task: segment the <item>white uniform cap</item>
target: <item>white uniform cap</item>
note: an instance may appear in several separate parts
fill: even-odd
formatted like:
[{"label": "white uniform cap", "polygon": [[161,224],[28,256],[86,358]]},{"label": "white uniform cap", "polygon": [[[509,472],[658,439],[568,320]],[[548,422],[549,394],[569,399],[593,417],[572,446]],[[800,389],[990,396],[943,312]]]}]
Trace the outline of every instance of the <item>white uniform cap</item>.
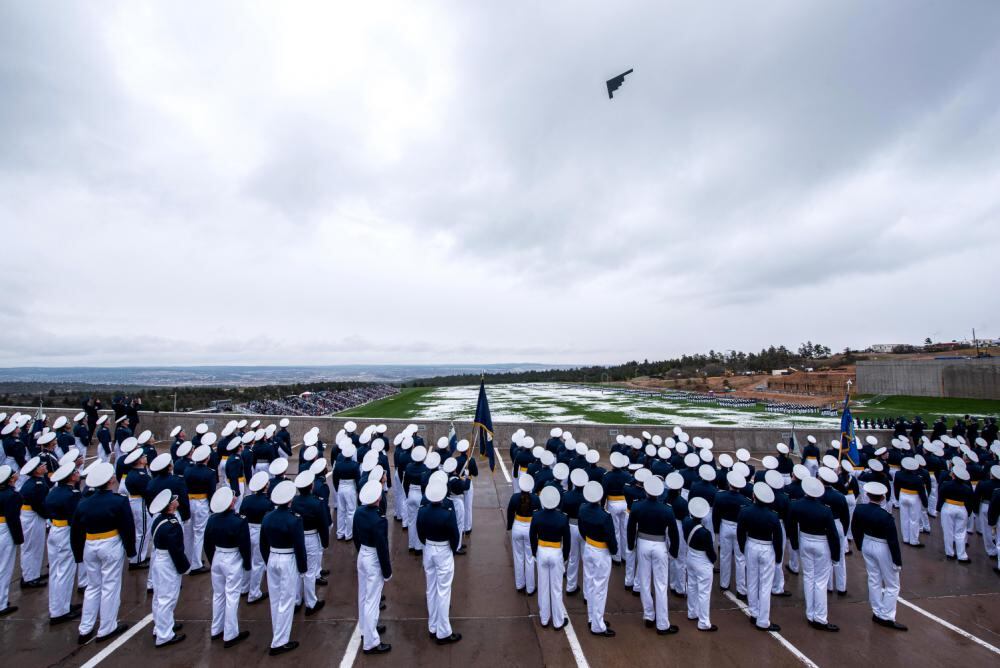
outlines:
[{"label": "white uniform cap", "polygon": [[0,434],[5,436],[11,434],[18,427],[14,422],[10,422],[3,426],[2,430],[0,430]]},{"label": "white uniform cap", "polygon": [[594,481],[589,481],[584,485],[583,494],[586,501],[592,503],[598,503],[605,493],[600,482]]},{"label": "white uniform cap", "polygon": [[151,515],[156,515],[164,511],[175,496],[170,489],[162,489],[156,496],[150,504],[148,510]]},{"label": "white uniform cap", "polygon": [[688,453],[684,458],[683,462],[685,466],[689,468],[693,468],[699,465],[700,460],[699,456],[695,453]]},{"label": "white uniform cap", "polygon": [[714,457],[710,450],[702,449],[699,454],[701,461],[705,463],[709,463],[713,461]]},{"label": "white uniform cap", "polygon": [[125,458],[123,462],[127,465],[133,464],[145,454],[144,450],[137,448],[129,452]]},{"label": "white uniform cap", "polygon": [[784,488],[784,480],[782,475],[775,470],[767,470],[764,477],[766,484],[776,490]]},{"label": "white uniform cap", "polygon": [[979,463],[979,459],[978,455],[974,451],[970,450],[964,454],[974,463]]},{"label": "white uniform cap", "polygon": [[637,450],[641,450],[643,446],[642,440],[633,437],[630,444],[633,449]]},{"label": "white uniform cap", "polygon": [[107,414],[99,416],[99,417],[96,423],[98,425],[102,425],[106,422],[108,418]]},{"label": "white uniform cap", "polygon": [[546,451],[541,445],[533,447],[531,452],[532,456],[536,459],[541,459],[542,453]]},{"label": "white uniform cap", "polygon": [[656,456],[657,452],[657,447],[651,443],[646,445],[645,450],[645,454],[650,457]]},{"label": "white uniform cap", "polygon": [[638,468],[633,475],[634,479],[638,482],[643,483],[647,480],[652,476],[652,472],[646,468]]},{"label": "white uniform cap", "polygon": [[125,453],[129,453],[138,447],[138,440],[134,437],[128,437],[121,442],[120,448],[121,452]]},{"label": "white uniform cap", "polygon": [[68,423],[68,419],[64,416],[59,416],[56,420],[53,425],[53,429],[57,430],[63,427]]},{"label": "white uniform cap", "polygon": [[534,487],[534,479],[531,475],[526,473],[523,473],[518,476],[518,487],[521,492],[531,492]]},{"label": "white uniform cap", "polygon": [[283,480],[275,486],[271,493],[271,500],[275,505],[280,506],[290,503],[296,494],[296,488],[293,482],[288,480]]},{"label": "white uniform cap", "polygon": [[53,483],[57,483],[64,479],[68,478],[76,469],[75,461],[71,461],[60,465],[56,471],[50,475],[50,479]]},{"label": "white uniform cap", "polygon": [[246,428],[249,422],[245,419],[240,419],[237,423],[237,428],[240,429]]},{"label": "white uniform cap", "polygon": [[672,490],[680,490],[684,485],[684,478],[679,472],[675,471],[668,474],[665,481],[667,487]]},{"label": "white uniform cap", "polygon": [[813,435],[809,434],[806,438],[808,443],[812,444],[816,444],[817,442],[816,438]]},{"label": "white uniform cap", "polygon": [[401,442],[401,446],[404,451],[408,450],[412,448],[414,443],[412,436],[404,436]]},{"label": "white uniform cap", "polygon": [[114,466],[106,462],[99,462],[92,466],[87,476],[86,485],[91,488],[101,488],[113,478],[115,473]]},{"label": "white uniform cap", "polygon": [[[47,431],[40,435],[37,439],[37,443],[40,445],[45,445],[52,442],[56,439],[56,434],[52,431]],[[125,439],[127,441],[130,439]],[[133,441],[136,439],[131,439]]]},{"label": "white uniform cap", "polygon": [[213,445],[217,442],[217,435],[213,432],[208,432],[202,436],[200,445],[209,447]]},{"label": "white uniform cap", "polygon": [[926,466],[926,459],[920,454],[915,454],[913,457],[919,467]]},{"label": "white uniform cap", "polygon": [[[29,415],[23,413],[18,419],[18,426],[23,427],[30,422],[31,419]],[[108,416],[104,416],[105,418]]]},{"label": "white uniform cap", "polygon": [[689,442],[690,438],[688,434],[682,432],[679,436],[678,438],[681,442],[685,444]]},{"label": "white uniform cap", "polygon": [[542,464],[547,467],[551,467],[555,463],[556,459],[554,454],[550,451],[545,451],[542,453],[541,460]]},{"label": "white uniform cap", "polygon": [[629,462],[628,457],[622,453],[618,452],[613,452],[610,456],[610,461],[611,465],[615,468],[624,468],[628,466]]},{"label": "white uniform cap", "polygon": [[341,446],[341,453],[345,458],[350,459],[356,455],[357,451],[357,447],[353,443],[349,441],[344,441]]},{"label": "white uniform cap", "polygon": [[192,455],[192,460],[197,463],[207,461],[211,455],[211,449],[209,445],[202,444],[195,448]]},{"label": "white uniform cap", "polygon": [[811,473],[810,473],[808,468],[801,464],[797,464],[793,466],[792,476],[800,480],[802,480],[811,477]]},{"label": "white uniform cap", "polygon": [[195,430],[197,434],[204,434],[208,432],[208,425],[204,422],[197,425]]},{"label": "white uniform cap", "polygon": [[249,424],[249,428],[255,430],[260,426],[261,422],[259,419],[255,419]]},{"label": "white uniform cap", "polygon": [[436,444],[438,448],[448,448],[449,440],[447,436],[443,436],[438,439]]},{"label": "white uniform cap", "polygon": [[956,467],[951,471],[957,478],[964,481],[968,481],[970,479],[970,475],[967,469],[962,467]]},{"label": "white uniform cap", "polygon": [[152,431],[147,429],[140,433],[141,434],[137,437],[137,441],[139,445],[143,445],[147,443],[151,440],[152,436]]},{"label": "white uniform cap", "polygon": [[371,471],[378,463],[378,453],[370,449],[364,456],[361,463],[361,471]]},{"label": "white uniform cap", "polygon": [[816,478],[808,478],[802,481],[802,488],[805,494],[813,498],[819,498],[823,496],[825,488],[822,482]]},{"label": "white uniform cap", "polygon": [[455,472],[457,469],[457,461],[454,457],[449,457],[443,462],[442,468],[445,472],[450,474]]},{"label": "white uniform cap", "polygon": [[436,480],[432,482],[429,482],[426,488],[425,494],[428,500],[432,503],[436,503],[441,501],[445,498],[447,490],[447,483]]},{"label": "white uniform cap", "polygon": [[59,460],[60,465],[64,464],[68,462],[75,463],[80,458],[81,454],[79,450],[74,447],[65,453]]},{"label": "white uniform cap", "polygon": [[154,458],[152,462],[149,463],[149,469],[153,472],[157,472],[166,469],[172,462],[171,458],[169,453],[161,453]]},{"label": "white uniform cap", "polygon": [[734,471],[729,471],[726,477],[727,483],[734,489],[741,489],[745,487],[747,483],[747,481],[745,477]]},{"label": "white uniform cap", "polygon": [[[80,422],[86,417],[86,413],[84,411],[80,411],[73,417],[73,422]],[[4,413],[2,418],[0,418],[0,422],[1,421],[6,418],[6,414]]]},{"label": "white uniform cap", "polygon": [[193,449],[193,443],[190,441],[186,441],[179,445],[176,451],[176,455],[181,458],[187,457]]},{"label": "white uniform cap", "polygon": [[676,443],[675,450],[678,454],[685,455],[688,451],[688,446],[684,442]]},{"label": "white uniform cap", "polygon": [[385,424],[379,424],[375,427],[374,431],[379,434],[383,434],[387,432],[387,425]]},{"label": "white uniform cap", "polygon": [[990,473],[993,478],[1000,480],[1000,465],[993,465],[990,469]]},{"label": "white uniform cap", "polygon": [[817,474],[820,479],[825,482],[829,484],[833,484],[837,482],[838,477],[836,473],[831,469],[825,466],[819,468]]},{"label": "white uniform cap", "polygon": [[918,466],[917,461],[912,457],[906,457],[902,459],[901,464],[902,468],[909,471],[913,471],[917,470]]},{"label": "white uniform cap", "polygon": [[876,496],[885,496],[888,492],[888,488],[883,483],[875,481],[865,482],[863,486],[863,489],[866,494]]},{"label": "white uniform cap", "polygon": [[837,439],[833,439],[835,440],[831,440],[831,447],[836,449],[837,448],[841,447],[841,441]]},{"label": "white uniform cap", "polygon": [[702,438],[702,449],[712,450],[714,447],[714,441],[710,438],[704,437],[706,438]]},{"label": "white uniform cap", "polygon": [[573,437],[571,432],[567,430],[564,430],[562,437],[565,440],[573,440]]},{"label": "white uniform cap", "polygon": [[865,439],[867,444],[873,446],[878,444],[878,440],[875,436],[871,435],[867,435]]},{"label": "white uniform cap", "polygon": [[310,488],[313,484],[315,480],[315,475],[309,469],[299,472],[294,480],[294,484],[297,489],[303,489]]},{"label": "white uniform cap", "polygon": [[702,497],[696,497],[690,500],[688,506],[688,510],[691,515],[697,519],[702,519],[707,516],[710,510],[710,506],[707,500]]},{"label": "white uniform cap", "polygon": [[302,456],[304,461],[311,461],[315,459],[318,455],[318,449],[315,445],[311,445],[304,450]]},{"label": "white uniform cap", "polygon": [[441,464],[441,457],[439,453],[434,451],[428,453],[424,460],[424,464],[427,468],[432,470],[438,468]]},{"label": "white uniform cap", "polygon": [[699,477],[703,480],[707,482],[713,482],[716,478],[716,474],[715,470],[711,466],[707,464],[703,464],[698,468]]},{"label": "white uniform cap", "polygon": [[783,443],[779,443],[776,445],[776,449],[779,453],[788,455],[789,451],[789,446]]},{"label": "white uniform cap", "polygon": [[617,444],[624,444],[625,442],[625,436],[621,434],[617,434],[615,439]]},{"label": "white uniform cap", "polygon": [[359,443],[363,445],[368,445],[371,441],[371,435],[369,429],[365,429],[359,437]]},{"label": "white uniform cap", "polygon": [[651,439],[653,444],[654,445],[658,447],[662,445],[663,443],[663,437],[658,434],[654,434]]},{"label": "white uniform cap", "polygon": [[670,456],[670,450],[667,446],[663,445],[657,449],[657,457],[662,460],[667,460]]},{"label": "white uniform cap", "polygon": [[288,460],[283,457],[274,459],[269,465],[268,470],[271,476],[283,475],[288,470]]},{"label": "white uniform cap", "polygon": [[556,480],[563,481],[567,480],[569,476],[569,469],[568,465],[562,462],[558,462],[553,468],[553,475]]},{"label": "white uniform cap", "polygon": [[36,456],[29,459],[24,466],[20,469],[20,475],[25,476],[29,475],[39,468],[43,463],[39,457]]},{"label": "white uniform cap", "polygon": [[587,445],[583,442],[577,442],[574,447],[577,454],[587,455],[588,450]]},{"label": "white uniform cap", "polygon": [[303,444],[308,447],[313,446],[318,442],[318,438],[317,434],[311,432],[307,432],[303,437]]},{"label": "white uniform cap", "polygon": [[832,455],[824,455],[822,459],[822,464],[827,467],[835,470],[839,467],[839,463],[836,457]]},{"label": "white uniform cap", "polygon": [[544,487],[540,492],[539,496],[542,508],[547,509],[555,509],[559,504],[561,499],[559,491],[553,486],[549,485]]},{"label": "white uniform cap", "polygon": [[764,468],[769,470],[776,469],[778,465],[778,461],[773,455],[768,455],[762,458],[762,464]]},{"label": "white uniform cap", "polygon": [[651,440],[652,436],[649,432],[644,430],[643,432],[642,430],[642,435],[643,439],[647,440]]},{"label": "white uniform cap", "polygon": [[270,478],[267,471],[259,471],[253,475],[249,481],[248,487],[251,492],[258,492],[265,488],[268,485]]},{"label": "white uniform cap", "polygon": [[756,482],[753,487],[753,494],[756,499],[765,504],[769,504],[774,502],[775,496],[774,491],[771,486],[763,482]]},{"label": "white uniform cap", "polygon": [[884,466],[880,460],[874,459],[870,459],[868,462],[868,466],[872,471],[881,472],[884,470]]},{"label": "white uniform cap", "polygon": [[428,484],[434,483],[439,484],[446,485],[449,478],[448,474],[441,470],[437,470],[432,472],[428,480]]},{"label": "white uniform cap", "polygon": [[233,434],[237,427],[237,422],[234,420],[230,420],[223,428],[221,431],[221,437],[227,437]]},{"label": "white uniform cap", "polygon": [[749,479],[750,475],[750,468],[745,464],[741,462],[735,462],[732,468],[732,471],[736,472],[743,477]]},{"label": "white uniform cap", "polygon": [[287,418],[281,418],[279,421],[279,426],[283,428],[287,428],[290,424],[290,420]]},{"label": "white uniform cap", "polygon": [[731,468],[734,464],[732,456],[727,453],[721,453],[718,458],[718,462],[722,467],[727,468]]},{"label": "white uniform cap", "polygon": [[372,441],[371,445],[371,449],[377,453],[383,452],[385,448],[385,441],[381,438],[377,438]]},{"label": "white uniform cap", "polygon": [[584,486],[588,482],[589,478],[587,473],[583,468],[572,469],[569,475],[570,481],[576,489]]},{"label": "white uniform cap", "polygon": [[371,505],[379,501],[382,493],[382,483],[378,480],[369,480],[362,488],[359,495],[360,501],[362,505]]},{"label": "white uniform cap", "polygon": [[327,466],[327,462],[326,458],[321,458],[313,460],[308,470],[313,472],[317,477],[321,475],[325,470]]},{"label": "white uniform cap", "polygon": [[400,445],[405,435],[401,432],[396,434],[396,435],[393,439],[393,445],[398,446]]},{"label": "white uniform cap", "polygon": [[691,438],[691,443],[697,448],[701,448],[702,446],[702,438],[699,436],[695,436],[692,440]]},{"label": "white uniform cap", "polygon": [[254,442],[255,438],[255,434],[252,432],[245,432],[239,439],[243,445],[248,445]]},{"label": "white uniform cap", "polygon": [[740,461],[745,462],[749,461],[751,457],[749,451],[745,448],[740,448],[736,450],[736,458]]},{"label": "white uniform cap", "polygon": [[463,453],[469,451],[470,444],[467,439],[461,439],[458,443],[456,448],[458,452]]},{"label": "white uniform cap", "polygon": [[630,463],[628,467],[629,471],[635,472],[636,471],[643,467],[640,463]]},{"label": "white uniform cap", "polygon": [[353,421],[347,421],[344,426],[344,430],[348,433],[352,433],[356,431],[357,427],[356,423]]},{"label": "white uniform cap", "polygon": [[555,427],[550,430],[550,436],[555,438],[559,438],[563,436],[563,431],[560,427]]},{"label": "white uniform cap", "polygon": [[426,457],[427,453],[425,446],[417,446],[412,448],[411,460],[419,463],[424,461]]},{"label": "white uniform cap", "polygon": [[227,485],[217,489],[212,496],[210,502],[210,508],[213,513],[220,513],[228,510],[235,496],[233,490]]},{"label": "white uniform cap", "polygon": [[664,482],[659,477],[651,476],[643,483],[644,491],[650,496],[656,498],[663,494],[664,488]]}]

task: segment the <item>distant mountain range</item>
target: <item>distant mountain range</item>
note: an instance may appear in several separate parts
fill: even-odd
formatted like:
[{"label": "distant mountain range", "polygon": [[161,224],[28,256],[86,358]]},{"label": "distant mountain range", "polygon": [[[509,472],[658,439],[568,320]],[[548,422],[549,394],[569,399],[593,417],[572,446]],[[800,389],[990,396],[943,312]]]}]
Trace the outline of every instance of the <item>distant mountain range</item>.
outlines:
[{"label": "distant mountain range", "polygon": [[538,370],[574,368],[570,365],[552,365],[529,363],[510,363],[481,365],[336,365],[314,366],[188,366],[166,367],[26,367],[0,368],[0,382],[77,383],[104,385],[153,387],[160,386],[248,386],[339,381],[399,383],[421,378],[486,373],[492,374]]}]

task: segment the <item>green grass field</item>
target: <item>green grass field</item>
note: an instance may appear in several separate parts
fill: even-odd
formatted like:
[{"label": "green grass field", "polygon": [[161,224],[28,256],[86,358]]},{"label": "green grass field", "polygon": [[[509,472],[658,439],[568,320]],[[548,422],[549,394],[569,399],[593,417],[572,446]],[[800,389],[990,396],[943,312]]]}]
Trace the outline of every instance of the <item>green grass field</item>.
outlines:
[{"label": "green grass field", "polygon": [[340,417],[389,418],[405,419],[415,416],[418,412],[417,401],[436,388],[403,388],[398,394],[367,404],[349,409],[337,414]]},{"label": "green grass field", "polygon": [[972,415],[979,416],[993,416],[1000,415],[1000,400],[961,399],[912,396],[887,396],[877,399],[871,396],[860,395],[856,399],[857,403],[852,408],[853,414],[864,417],[893,417],[904,416],[908,418],[919,415],[930,424],[938,416]]}]

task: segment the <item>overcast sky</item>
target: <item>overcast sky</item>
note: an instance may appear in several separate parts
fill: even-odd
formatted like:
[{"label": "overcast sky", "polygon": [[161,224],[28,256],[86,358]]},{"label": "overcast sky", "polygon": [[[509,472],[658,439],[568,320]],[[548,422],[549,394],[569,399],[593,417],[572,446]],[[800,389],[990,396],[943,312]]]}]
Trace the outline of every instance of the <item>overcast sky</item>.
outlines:
[{"label": "overcast sky", "polygon": [[[0,295],[0,366],[233,363],[609,362],[814,340],[834,348],[981,335],[1000,336],[1000,2],[782,2],[343,3],[143,2],[110,3],[10,2],[0,3]],[[603,81],[629,68],[636,70],[610,101]]]}]

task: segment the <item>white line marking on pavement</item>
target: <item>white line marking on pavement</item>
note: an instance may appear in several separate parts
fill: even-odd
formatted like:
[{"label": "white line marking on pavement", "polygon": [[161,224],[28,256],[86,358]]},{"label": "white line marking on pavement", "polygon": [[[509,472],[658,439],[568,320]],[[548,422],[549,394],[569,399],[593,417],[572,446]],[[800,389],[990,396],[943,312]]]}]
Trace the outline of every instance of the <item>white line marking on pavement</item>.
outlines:
[{"label": "white line marking on pavement", "polygon": [[511,478],[508,472],[501,452],[497,448],[496,453],[497,457],[496,458],[499,463],[501,467],[501,470],[507,482],[511,484]]},{"label": "white line marking on pavement", "polygon": [[[777,632],[768,631],[768,634],[772,636],[805,665],[811,668],[819,668],[817,664],[810,659],[796,647]],[[751,617],[749,607],[741,601],[730,591],[723,592],[726,597],[740,608],[748,618]]]},{"label": "white line marking on pavement", "polygon": [[564,628],[569,644],[578,668],[589,668],[589,664],[584,654],[581,646],[570,619],[567,612],[566,619],[567,623]]},{"label": "white line marking on pavement", "polygon": [[152,622],[153,618],[152,613],[150,613],[97,654],[81,666],[81,668],[92,668],[99,664],[121,646]]},{"label": "white line marking on pavement", "polygon": [[1000,648],[997,647],[967,632],[960,628],[900,597],[898,597],[898,602],[912,609],[917,612],[968,639],[996,654],[1000,655]]},{"label": "white line marking on pavement", "polygon": [[360,622],[355,627],[343,657],[340,663],[340,668],[351,668],[353,665],[361,645],[362,637],[360,627]]}]

